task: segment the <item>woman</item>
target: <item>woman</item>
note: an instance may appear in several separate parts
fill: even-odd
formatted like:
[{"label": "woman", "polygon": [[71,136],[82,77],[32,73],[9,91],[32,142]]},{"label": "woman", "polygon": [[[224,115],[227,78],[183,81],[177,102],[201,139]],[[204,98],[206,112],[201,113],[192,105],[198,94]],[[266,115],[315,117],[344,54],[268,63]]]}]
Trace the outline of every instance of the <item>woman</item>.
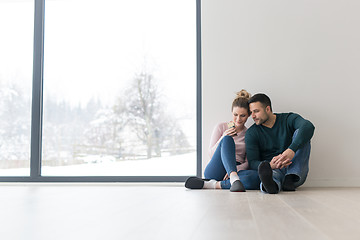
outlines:
[{"label": "woman", "polygon": [[244,126],[250,114],[248,102],[250,95],[246,90],[241,90],[233,101],[232,108],[233,121],[229,123],[221,123],[216,126],[212,134],[209,151],[211,159],[205,169],[204,173],[205,179],[194,177],[190,177],[186,180],[185,185],[186,188],[195,189],[200,189],[204,188],[209,189],[229,189],[233,192],[243,192],[247,189],[259,189],[260,181],[258,174],[256,170],[248,170],[248,162],[246,157],[245,144],[245,135],[247,128]]}]

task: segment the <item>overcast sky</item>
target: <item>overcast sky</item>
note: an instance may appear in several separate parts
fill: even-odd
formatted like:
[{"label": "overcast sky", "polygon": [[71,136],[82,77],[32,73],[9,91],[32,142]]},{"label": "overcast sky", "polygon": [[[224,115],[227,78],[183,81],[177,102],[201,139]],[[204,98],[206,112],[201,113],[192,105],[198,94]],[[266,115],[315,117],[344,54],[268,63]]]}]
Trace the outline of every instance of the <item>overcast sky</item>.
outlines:
[{"label": "overcast sky", "polygon": [[[196,17],[195,0],[128,0],[124,1],[114,0],[46,0],[45,7],[45,47],[44,82],[45,98],[52,97],[60,101],[65,100],[76,106],[80,103],[84,106],[91,97],[97,97],[110,105],[132,78],[136,72],[143,70],[145,62],[147,70],[155,75],[160,81],[160,86],[163,90],[170,105],[176,108],[195,107],[196,65]],[[17,82],[31,94],[33,33],[33,17],[34,1],[8,1],[0,0],[0,30],[1,34],[0,43],[0,82]]]},{"label": "overcast sky", "polygon": [[50,1],[46,3],[45,46],[45,89],[59,98],[66,98],[73,103],[86,102],[93,96],[98,96],[106,102],[111,103],[114,97],[120,94],[136,72],[143,70],[145,64],[147,70],[155,75],[160,81],[160,86],[166,91],[169,101],[183,99],[185,100],[181,103],[194,104],[196,77],[196,39],[195,0],[177,0],[173,1],[165,0],[137,0],[117,1],[113,0],[97,1],[70,0],[72,1]]}]

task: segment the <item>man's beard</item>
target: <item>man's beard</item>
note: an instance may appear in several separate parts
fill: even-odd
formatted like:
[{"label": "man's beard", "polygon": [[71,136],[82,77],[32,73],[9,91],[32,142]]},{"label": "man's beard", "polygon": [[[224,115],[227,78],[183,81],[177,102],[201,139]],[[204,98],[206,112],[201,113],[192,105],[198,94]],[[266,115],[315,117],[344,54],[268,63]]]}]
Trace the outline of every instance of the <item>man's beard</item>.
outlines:
[{"label": "man's beard", "polygon": [[269,119],[269,116],[267,116],[267,118],[263,120],[259,120],[258,126],[259,125],[265,124]]}]

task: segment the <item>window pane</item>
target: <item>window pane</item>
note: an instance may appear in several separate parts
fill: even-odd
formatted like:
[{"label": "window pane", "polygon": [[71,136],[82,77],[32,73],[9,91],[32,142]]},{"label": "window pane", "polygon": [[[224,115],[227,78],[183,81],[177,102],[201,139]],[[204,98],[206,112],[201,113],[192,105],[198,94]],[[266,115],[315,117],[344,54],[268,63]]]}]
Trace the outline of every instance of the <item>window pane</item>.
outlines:
[{"label": "window pane", "polygon": [[20,1],[0,0],[0,88],[0,169],[0,176],[29,176],[30,172],[29,168],[30,164],[30,126],[31,122],[30,117],[31,103],[30,96],[31,96],[33,48],[33,43],[34,1]]},{"label": "window pane", "polygon": [[42,176],[179,176],[196,174],[196,0],[107,0],[103,1],[73,0],[46,1],[44,85],[44,110]]}]

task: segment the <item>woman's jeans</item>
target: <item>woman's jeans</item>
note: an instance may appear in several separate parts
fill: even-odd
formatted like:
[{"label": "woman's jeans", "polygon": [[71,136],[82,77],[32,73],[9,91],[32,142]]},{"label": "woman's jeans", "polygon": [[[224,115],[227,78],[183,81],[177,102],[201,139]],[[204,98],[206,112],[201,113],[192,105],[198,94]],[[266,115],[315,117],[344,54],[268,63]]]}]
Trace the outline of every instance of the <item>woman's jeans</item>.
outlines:
[{"label": "woman's jeans", "polygon": [[220,182],[222,189],[230,189],[231,185],[229,179],[223,180],[226,173],[230,174],[232,172],[236,172],[239,174],[238,175],[245,188],[249,190],[258,190],[260,185],[260,181],[257,170],[240,170],[238,173],[236,167],[235,146],[234,139],[230,136],[225,136],[220,142],[213,156],[208,164],[205,169],[204,174],[205,178],[210,179],[214,179]]},{"label": "woman's jeans", "polygon": [[[287,167],[280,169],[274,169],[273,172],[273,179],[276,183],[280,192],[281,188],[282,190],[282,185],[284,181],[286,175],[288,175],[292,174],[296,176],[296,180],[297,180],[294,184],[295,188],[296,188],[302,185],[305,181],[307,177],[309,170],[309,162],[311,147],[310,142],[306,142],[302,147],[297,150],[291,164]],[[261,184],[260,188],[262,192],[266,192],[263,189],[262,184]],[[297,130],[296,130],[293,136],[293,140],[297,134]]]}]

